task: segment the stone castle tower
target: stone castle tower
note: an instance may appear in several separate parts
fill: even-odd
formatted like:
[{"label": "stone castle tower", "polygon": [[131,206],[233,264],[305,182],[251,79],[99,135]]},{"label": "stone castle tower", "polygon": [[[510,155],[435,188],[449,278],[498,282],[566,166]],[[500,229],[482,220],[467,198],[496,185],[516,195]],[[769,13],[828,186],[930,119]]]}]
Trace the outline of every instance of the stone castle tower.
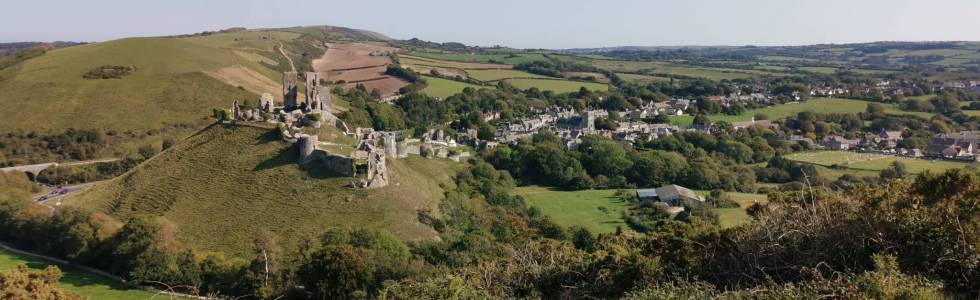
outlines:
[{"label": "stone castle tower", "polygon": [[385,132],[383,138],[384,146],[386,154],[389,158],[396,159],[398,156],[398,151],[396,139],[396,132]]},{"label": "stone castle tower", "polygon": [[297,88],[298,76],[296,72],[283,72],[283,90],[284,106],[286,110],[290,110],[294,109],[298,107],[297,96],[298,90]]},{"label": "stone castle tower", "polygon": [[316,145],[318,142],[317,136],[313,135],[304,135],[299,136],[298,144],[299,148],[300,159],[300,163],[303,164],[310,161],[316,149]]},{"label": "stone castle tower", "polygon": [[305,72],[305,88],[306,86],[305,95],[305,100],[310,107],[315,109],[317,108],[312,107],[318,100],[320,92],[319,85],[319,75],[315,72]]}]

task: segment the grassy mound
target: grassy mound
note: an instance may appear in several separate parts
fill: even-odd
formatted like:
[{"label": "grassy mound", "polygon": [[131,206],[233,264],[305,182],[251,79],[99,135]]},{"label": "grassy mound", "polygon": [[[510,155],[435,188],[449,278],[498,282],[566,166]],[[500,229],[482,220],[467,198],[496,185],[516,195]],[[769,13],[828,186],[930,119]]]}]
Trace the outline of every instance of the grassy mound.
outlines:
[{"label": "grassy mound", "polygon": [[441,183],[448,183],[455,164],[446,160],[429,160],[411,158],[388,163],[394,181],[388,187],[369,190],[349,188],[350,178],[336,175],[325,169],[297,165],[297,152],[295,147],[279,140],[273,131],[250,127],[213,125],[127,173],[70,199],[66,203],[106,212],[121,219],[139,214],[159,215],[176,224],[179,240],[188,246],[203,250],[222,251],[238,255],[248,253],[251,241],[267,230],[279,235],[285,247],[291,248],[305,237],[316,235],[331,227],[354,227],[383,228],[408,241],[435,238],[436,231],[418,221],[418,211],[434,210],[442,196]]}]

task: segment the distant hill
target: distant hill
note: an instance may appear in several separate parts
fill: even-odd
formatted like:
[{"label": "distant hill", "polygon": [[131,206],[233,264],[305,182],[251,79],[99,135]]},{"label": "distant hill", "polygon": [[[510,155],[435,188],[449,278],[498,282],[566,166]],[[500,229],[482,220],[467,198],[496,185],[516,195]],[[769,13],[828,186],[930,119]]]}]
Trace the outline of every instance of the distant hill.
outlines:
[{"label": "distant hill", "polygon": [[56,41],[54,42],[20,42],[4,43],[0,43],[0,55],[4,55],[19,51],[28,49],[33,48],[39,46],[46,46],[52,48],[63,48],[78,45],[82,45],[87,43],[83,42]]},{"label": "distant hill", "polygon": [[383,34],[367,30],[347,28],[343,27],[323,25],[317,25],[315,26],[302,26],[278,29],[269,29],[272,30],[279,30],[304,34],[309,34],[324,40],[341,41],[345,40],[352,41],[391,41],[391,38]]},{"label": "distant hill", "polygon": [[280,140],[273,131],[257,128],[213,125],[129,172],[70,199],[66,203],[105,212],[120,218],[141,214],[162,216],[176,225],[179,239],[190,247],[239,254],[248,253],[250,242],[264,230],[276,232],[287,247],[294,246],[304,237],[320,234],[329,227],[366,227],[387,229],[403,240],[421,240],[434,238],[436,233],[432,228],[419,222],[419,210],[434,210],[442,196],[441,184],[451,184],[450,176],[459,164],[446,160],[427,160],[419,157],[388,162],[394,180],[389,187],[367,190],[347,187],[352,179],[333,174],[327,170],[297,165],[297,149]]}]

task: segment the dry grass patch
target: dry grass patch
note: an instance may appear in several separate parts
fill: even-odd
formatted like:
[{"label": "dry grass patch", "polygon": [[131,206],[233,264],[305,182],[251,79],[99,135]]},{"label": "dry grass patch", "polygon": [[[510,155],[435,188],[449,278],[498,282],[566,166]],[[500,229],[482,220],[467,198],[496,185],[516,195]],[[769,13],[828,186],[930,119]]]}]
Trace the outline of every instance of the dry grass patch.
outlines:
[{"label": "dry grass patch", "polygon": [[204,73],[223,82],[233,86],[238,86],[242,87],[250,92],[260,95],[263,93],[269,93],[275,95],[281,93],[282,87],[280,83],[276,82],[261,74],[251,69],[238,65],[224,68],[213,71],[208,71]]}]

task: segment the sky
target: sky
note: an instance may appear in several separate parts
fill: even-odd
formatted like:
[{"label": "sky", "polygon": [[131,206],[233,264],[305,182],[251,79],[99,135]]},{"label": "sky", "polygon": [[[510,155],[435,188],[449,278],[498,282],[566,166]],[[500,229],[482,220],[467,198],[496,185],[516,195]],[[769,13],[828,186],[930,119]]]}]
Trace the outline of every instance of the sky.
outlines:
[{"label": "sky", "polygon": [[417,38],[438,42],[456,41],[471,45],[553,49],[625,46],[714,45],[804,45],[808,44],[883,41],[980,40],[980,0],[675,0],[483,0],[479,1],[391,0],[323,1],[289,0],[176,0],[154,1],[128,0],[54,0],[14,1],[3,3],[4,11],[0,12],[0,42],[31,41],[102,41],[126,37],[182,34],[240,26],[251,28],[269,28],[308,25],[331,25],[376,31],[397,39]]}]

